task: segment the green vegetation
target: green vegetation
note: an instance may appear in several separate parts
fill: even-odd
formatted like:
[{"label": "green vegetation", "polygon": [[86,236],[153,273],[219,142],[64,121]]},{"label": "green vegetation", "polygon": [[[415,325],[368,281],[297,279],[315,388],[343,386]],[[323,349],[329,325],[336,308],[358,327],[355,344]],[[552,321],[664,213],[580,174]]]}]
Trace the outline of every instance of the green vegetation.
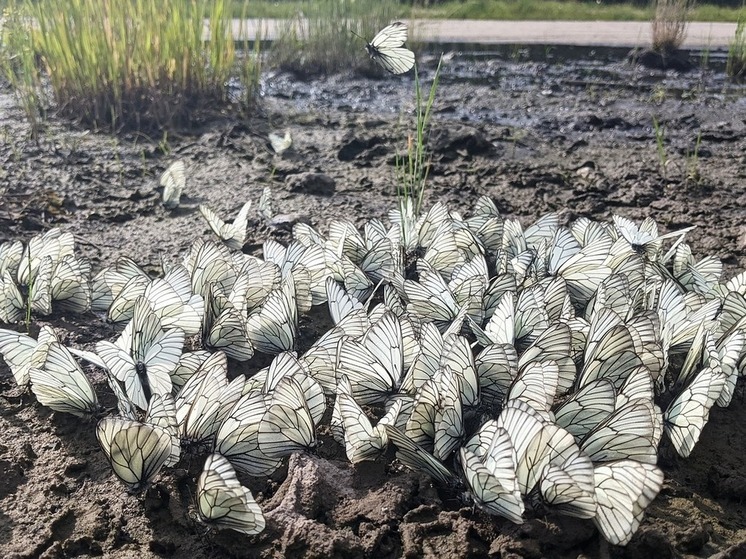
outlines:
[{"label": "green vegetation", "polygon": [[694,5],[694,0],[653,0],[655,11],[652,21],[652,49],[656,52],[666,56],[678,50],[686,39],[686,29],[691,17],[691,12]]},{"label": "green vegetation", "polygon": [[363,63],[365,69],[374,69],[363,50],[366,40],[370,40],[381,28],[402,16],[400,3],[390,0],[380,0],[370,3],[353,0],[309,0],[302,2],[291,2],[297,11],[286,14],[288,18],[278,40],[274,42],[270,51],[269,64],[301,74],[320,74],[360,67]]},{"label": "green vegetation", "polygon": [[687,148],[686,159],[686,172],[685,181],[697,184],[701,181],[701,178],[699,166],[699,152],[702,140],[702,133],[700,129],[698,132],[693,150]]},{"label": "green vegetation", "polygon": [[[594,0],[583,1],[571,0],[450,0],[425,7],[417,6],[413,8],[407,3],[397,3],[398,12],[394,17],[405,17],[448,19],[471,19],[528,20],[576,20],[591,21],[595,20],[644,21],[652,19],[654,12],[653,8],[632,3],[618,3],[598,2]],[[301,11],[305,12],[309,4],[309,0],[251,0],[250,17],[261,18],[293,18]],[[735,8],[709,4],[701,4],[694,8],[691,15],[692,21],[725,21],[734,22],[738,20],[739,10]],[[236,18],[242,13],[242,0],[233,0],[233,13]],[[367,5],[379,5],[379,1]]]},{"label": "green vegetation", "polygon": [[439,81],[442,60],[441,56],[434,75],[427,98],[423,97],[421,83],[416,64],[414,68],[415,78],[415,101],[416,119],[414,133],[409,133],[407,137],[407,148],[404,156],[396,155],[396,166],[398,178],[397,187],[397,196],[403,216],[406,201],[410,200],[415,216],[419,215],[422,207],[430,166],[430,155],[427,148],[432,110]]},{"label": "green vegetation", "polygon": [[656,117],[653,117],[653,127],[656,143],[657,152],[661,171],[664,178],[667,176],[667,170],[669,163],[669,161],[665,146],[665,127],[658,121]]},{"label": "green vegetation", "polygon": [[[115,2],[101,2],[97,0],[11,0],[6,9],[7,19],[0,36],[0,66],[15,90],[35,130],[45,110],[53,103],[57,111],[95,127],[130,128],[141,130],[159,130],[188,124],[207,110],[216,110],[228,104],[228,81],[234,77],[244,81],[258,78],[252,56],[237,64],[236,47],[230,30],[231,6],[230,0],[162,0],[155,2],[144,0],[123,0]],[[205,13],[210,19],[207,42],[203,41]],[[256,84],[246,83],[247,91],[253,92]]]},{"label": "green vegetation", "polygon": [[738,23],[734,39],[730,44],[726,66],[726,73],[735,81],[741,81],[746,80],[746,8],[744,8]]}]

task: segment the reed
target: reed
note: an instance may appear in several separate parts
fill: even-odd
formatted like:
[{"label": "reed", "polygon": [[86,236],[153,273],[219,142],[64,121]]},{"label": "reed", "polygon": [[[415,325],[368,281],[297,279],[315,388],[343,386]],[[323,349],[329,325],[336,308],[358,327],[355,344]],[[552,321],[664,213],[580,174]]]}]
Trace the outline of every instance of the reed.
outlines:
[{"label": "reed", "polygon": [[[254,73],[236,67],[236,47],[231,31],[232,3],[228,0],[120,0],[116,2],[102,2],[98,0],[11,0],[7,9],[11,17],[3,28],[1,64],[30,118],[41,113],[50,99],[59,113],[73,117],[90,126],[117,129],[157,130],[187,125],[206,112],[229,104],[228,85],[231,78],[256,79]],[[206,29],[205,17],[210,21]]]}]

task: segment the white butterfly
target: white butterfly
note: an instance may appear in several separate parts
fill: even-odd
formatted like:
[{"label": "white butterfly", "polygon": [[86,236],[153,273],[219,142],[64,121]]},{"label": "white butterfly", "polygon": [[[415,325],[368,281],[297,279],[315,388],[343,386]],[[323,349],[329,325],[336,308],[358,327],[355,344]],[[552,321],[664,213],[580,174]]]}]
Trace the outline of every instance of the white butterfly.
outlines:
[{"label": "white butterfly", "polygon": [[47,326],[42,326],[37,340],[23,334],[10,330],[0,329],[0,353],[9,367],[18,386],[25,387],[29,382],[29,369],[43,367],[46,357],[47,344],[52,341],[57,341],[56,334]]},{"label": "white butterfly", "polygon": [[96,344],[96,351],[116,379],[124,383],[128,397],[141,409],[146,409],[151,396],[156,393],[162,395],[171,393],[173,385],[170,374],[177,368],[184,344],[184,331],[177,329],[163,330],[160,322],[144,298],[140,298],[136,301],[133,318],[115,342],[101,341]]},{"label": "white butterfly", "polygon": [[386,448],[388,441],[385,426],[395,423],[404,403],[402,399],[396,399],[384,416],[373,426],[370,420],[360,407],[352,395],[352,390],[348,379],[344,375],[340,378],[332,418],[332,428],[339,427],[343,433],[342,439],[347,457],[353,464],[363,461],[376,459]]},{"label": "white butterfly", "polygon": [[116,261],[114,265],[104,268],[91,279],[91,310],[98,311],[107,311],[114,300],[130,279],[136,276],[141,276],[144,280],[149,280],[147,273],[143,270],[131,259],[125,256],[121,256]]},{"label": "white butterfly", "polygon": [[42,366],[30,368],[28,372],[32,386],[32,390],[40,403],[54,410],[75,415],[79,417],[94,415],[99,412],[101,408],[92,384],[68,350],[55,339],[46,344],[46,357]]},{"label": "white butterfly", "polygon": [[14,323],[24,319],[26,312],[26,301],[11,276],[10,271],[6,269],[0,275],[0,321],[7,323]]},{"label": "white butterfly", "polygon": [[691,226],[678,231],[671,232],[663,235],[659,235],[656,222],[650,217],[645,218],[639,226],[632,221],[619,215],[613,215],[612,218],[617,232],[621,236],[630,244],[633,250],[639,254],[644,255],[647,260],[654,261],[659,259],[663,240],[669,238],[677,237],[680,243],[687,233],[697,226]]},{"label": "white butterfly", "polygon": [[593,295],[602,281],[609,276],[612,270],[605,262],[609,254],[613,243],[610,238],[602,238],[582,247],[567,228],[559,228],[549,243],[547,273],[552,276],[561,276],[567,283],[570,294],[574,303],[584,306]]},{"label": "white butterfly", "polygon": [[296,304],[296,285],[292,273],[284,279],[280,287],[274,290],[268,295],[260,309],[249,315],[246,325],[248,338],[256,350],[269,354],[274,354],[294,350],[298,331],[298,308]]},{"label": "white butterfly", "polygon": [[258,434],[259,426],[272,397],[259,391],[253,391],[242,396],[231,409],[221,424],[216,434],[214,450],[229,459],[236,468],[249,475],[256,476],[264,476],[269,475],[277,469],[282,463],[281,459],[267,456],[259,449]]},{"label": "white butterfly", "polygon": [[336,394],[337,380],[335,364],[337,349],[341,339],[346,336],[353,338],[361,338],[371,326],[370,320],[364,310],[360,309],[347,315],[339,324],[322,335],[301,357],[310,374],[322,387],[326,394],[331,395]]},{"label": "white butterfly", "polygon": [[428,452],[433,452],[434,444],[437,414],[440,403],[440,383],[438,378],[432,377],[422,384],[414,397],[412,408],[405,424],[405,435]]},{"label": "white butterfly", "polygon": [[172,439],[167,430],[157,426],[117,417],[107,417],[100,420],[96,428],[96,436],[115,473],[127,486],[130,492],[136,493],[146,488],[152,480],[169,460],[172,454]]},{"label": "white butterfly", "polygon": [[247,328],[247,322],[242,311],[236,308],[231,302],[230,298],[225,296],[221,291],[220,285],[216,282],[209,285],[204,314],[202,318],[202,338],[203,346],[212,351],[223,351],[227,356],[239,361],[247,361],[254,355],[254,349],[250,340]]},{"label": "white butterfly", "polygon": [[63,231],[58,228],[53,228],[40,235],[33,237],[25,248],[22,258],[18,265],[18,274],[17,278],[20,284],[26,286],[35,278],[39,267],[44,259],[48,256],[52,261],[52,270],[64,256],[74,256],[74,238],[72,233]]},{"label": "white butterfly", "polygon": [[205,361],[210,357],[211,353],[205,350],[197,350],[190,352],[182,353],[178,364],[175,369],[171,372],[172,383],[175,391],[179,391],[188,379],[192,377]]},{"label": "white butterfly", "polygon": [[564,401],[558,408],[554,410],[555,422],[573,435],[578,440],[582,439],[586,434],[609,416],[615,409],[616,392],[612,383],[606,379],[598,379],[587,384]]},{"label": "white butterfly", "polygon": [[165,207],[170,208],[174,208],[178,207],[183,190],[186,184],[186,169],[183,160],[177,160],[169,166],[165,172],[160,176],[160,183],[163,188],[162,200]]},{"label": "white butterfly", "polygon": [[144,422],[148,424],[157,426],[162,428],[169,434],[171,441],[171,452],[169,457],[164,466],[173,466],[178,462],[181,454],[181,445],[178,422],[176,414],[175,402],[173,397],[170,393],[164,395],[154,394],[150,401],[145,415]]},{"label": "white butterfly", "polygon": [[198,240],[193,242],[187,255],[184,260],[184,266],[191,276],[192,292],[201,295],[206,299],[211,283],[217,283],[222,293],[226,294],[230,293],[237,279],[239,271],[236,267],[236,263],[230,251],[225,245],[211,241]]},{"label": "white butterfly", "polygon": [[665,430],[678,454],[683,457],[688,457],[699,439],[702,431],[708,420],[711,407],[720,398],[727,379],[720,366],[715,367],[707,366],[696,375],[690,385],[685,388],[668,406],[663,416]]},{"label": "white butterfly", "polygon": [[[244,384],[236,385],[227,381],[227,358],[223,352],[216,352],[209,357],[186,382],[177,395],[175,402],[177,420],[181,438],[188,443],[198,447],[211,443],[223,419],[241,396]],[[238,381],[243,383],[244,377],[238,376]]]},{"label": "white butterfly", "polygon": [[[311,306],[326,303],[326,279],[334,272],[329,262],[337,263],[337,257],[330,251],[319,244],[311,244],[307,246],[296,240],[286,247],[269,238],[264,244],[263,248],[266,260],[277,265],[283,278],[292,277],[296,284],[295,290],[298,308],[300,312],[308,312]],[[340,272],[339,277],[341,281],[346,277]]]},{"label": "white butterfly", "polygon": [[400,321],[392,312],[387,311],[380,320],[370,328],[361,341],[346,337],[341,339],[338,345],[336,356],[336,373],[338,378],[345,374],[352,385],[352,393],[359,404],[368,405],[381,402],[398,388],[403,371],[404,358],[403,351],[402,329]]},{"label": "white butterfly", "polygon": [[[86,259],[78,259],[73,255],[65,255],[56,264],[49,280],[49,298],[56,303],[60,310],[76,313],[83,313],[90,308],[91,295],[89,283],[91,267],[90,262]],[[34,290],[41,287],[38,276],[34,282]]]},{"label": "white butterfly", "polygon": [[420,445],[416,443],[394,426],[389,424],[385,426],[389,441],[394,443],[397,448],[396,457],[405,465],[428,475],[445,486],[453,486],[458,479],[443,464],[442,462],[429,453]]},{"label": "white butterfly", "polygon": [[212,230],[225,244],[229,248],[233,250],[241,250],[246,241],[246,237],[248,224],[248,216],[251,205],[250,200],[242,206],[232,223],[227,223],[220,218],[215,212],[206,206],[200,205],[200,211],[207,221]]},{"label": "white butterfly", "polygon": [[281,458],[296,452],[312,449],[316,446],[315,424],[302,388],[299,382],[294,377],[283,377],[277,385],[272,396],[272,402],[268,407],[262,418],[259,426],[257,439],[261,452],[270,458]]},{"label": "white butterfly", "polygon": [[185,336],[192,336],[199,333],[204,307],[204,302],[201,295],[192,293],[191,286],[191,279],[187,270],[181,264],[171,268],[163,278],[155,278],[145,289],[144,296],[155,315],[159,318],[164,329],[179,328],[184,331]]},{"label": "white butterfly", "polygon": [[124,322],[130,320],[133,315],[135,302],[139,297],[144,296],[146,290],[151,281],[148,276],[138,275],[132,277],[125,283],[114,297],[108,308],[107,315],[107,320],[114,323]]},{"label": "white butterfly", "polygon": [[682,242],[675,249],[673,264],[673,274],[681,285],[689,291],[694,291],[707,296],[719,283],[722,274],[723,268],[722,262],[715,256],[707,256],[699,261],[695,261],[690,248],[688,244]]},{"label": "white butterfly", "polygon": [[438,404],[435,410],[434,427],[435,427],[433,453],[435,457],[441,460],[445,460],[459,447],[464,435],[462,396],[463,391],[462,387],[464,383],[459,375],[446,365],[439,373],[435,381],[439,383],[438,397]]},{"label": "white butterfly", "polygon": [[591,459],[594,463],[611,461],[623,459],[631,459],[641,462],[652,464],[657,463],[657,448],[656,427],[658,411],[651,400],[644,399],[631,400],[618,408],[584,437],[581,443],[581,448]]},{"label": "white butterfly", "polygon": [[662,485],[664,477],[662,472],[657,466],[629,460],[622,460],[595,467],[594,474],[595,496],[597,504],[597,512],[594,522],[605,539],[613,545],[626,545],[637,530],[645,510],[657,495]]},{"label": "white butterfly", "polygon": [[518,357],[514,346],[510,344],[493,344],[488,346],[475,357],[475,365],[479,379],[481,398],[482,403],[487,406],[494,407],[502,405],[504,399],[517,375],[518,365]]},{"label": "white butterfly", "polygon": [[746,333],[743,328],[736,328],[731,333],[718,343],[718,355],[721,367],[726,379],[722,393],[716,402],[718,406],[727,407],[730,403],[734,393],[739,374],[738,367],[738,362],[742,358],[746,344]]},{"label": "white butterfly", "polygon": [[515,482],[515,454],[510,443],[510,439],[506,437],[507,445],[503,454],[501,447],[496,447],[495,455],[499,457],[493,468],[486,465],[477,454],[465,447],[460,448],[460,463],[464,476],[465,481],[470,493],[479,507],[489,513],[501,516],[517,524],[521,524],[523,520],[524,504]]},{"label": "white butterfly", "polygon": [[281,155],[291,147],[293,143],[292,137],[289,130],[286,130],[283,135],[274,132],[270,132],[268,136],[269,141],[273,150],[277,155]]},{"label": "white butterfly", "polygon": [[229,461],[218,453],[209,455],[197,482],[197,499],[199,519],[206,524],[234,530],[249,535],[259,534],[265,528],[265,521],[261,509],[255,501],[249,489],[242,486],[238,480],[235,472]]},{"label": "white butterfly", "polygon": [[275,215],[273,204],[273,199],[272,192],[270,187],[265,187],[260,198],[258,205],[258,212],[265,220],[270,221]]},{"label": "white butterfly", "polygon": [[23,254],[23,243],[20,241],[8,241],[6,242],[0,243],[0,276],[6,271],[10,272],[11,277],[17,277],[18,270]]},{"label": "white butterfly", "polygon": [[643,364],[636,350],[635,343],[632,333],[613,311],[607,310],[596,315],[590,327],[584,358],[584,364],[577,381],[577,386],[581,388],[591,382],[601,378],[605,378],[611,381],[616,389],[620,388],[630,374]]},{"label": "white butterfly", "polygon": [[415,60],[414,52],[404,47],[407,37],[407,24],[400,22],[394,22],[380,31],[370,42],[366,44],[365,48],[371,59],[375,61],[383,68],[389,72],[395,74],[401,74],[407,72],[414,66]]}]

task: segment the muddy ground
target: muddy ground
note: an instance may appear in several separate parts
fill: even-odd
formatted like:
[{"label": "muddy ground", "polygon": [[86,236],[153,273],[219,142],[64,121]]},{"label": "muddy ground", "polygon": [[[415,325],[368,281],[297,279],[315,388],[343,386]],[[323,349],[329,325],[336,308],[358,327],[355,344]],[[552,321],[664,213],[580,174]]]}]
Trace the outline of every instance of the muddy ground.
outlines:
[{"label": "muddy ground", "polygon": [[[425,477],[388,466],[387,460],[353,468],[343,460],[343,450],[327,436],[318,456],[295,458],[271,479],[246,479],[267,515],[267,531],[250,539],[232,532],[208,533],[194,520],[195,480],[202,462],[196,458],[164,473],[144,496],[129,496],[113,475],[94,437],[94,424],[51,412],[18,393],[4,364],[0,369],[0,557],[67,557],[419,557],[746,557],[746,410],[742,390],[727,410],[716,409],[690,459],[675,459],[663,448],[661,462],[667,481],[628,548],[606,547],[591,523],[553,516],[534,518],[519,526],[481,514],[452,494],[435,489]],[[280,73],[266,73],[258,117],[250,122],[214,121],[191,133],[169,134],[166,145],[140,135],[114,137],[81,129],[52,116],[37,143],[28,138],[28,127],[9,90],[0,86],[0,240],[27,238],[51,226],[63,226],[75,233],[80,252],[93,260],[96,269],[126,254],[155,272],[161,255],[174,261],[194,239],[211,235],[196,207],[204,202],[226,216],[233,215],[246,199],[257,201],[265,185],[274,188],[276,209],[287,217],[271,225],[255,215],[245,251],[259,253],[264,238],[290,239],[286,224],[302,218],[323,231],[329,219],[384,217],[395,201],[395,154],[405,148],[413,109],[412,76],[373,80],[346,76],[302,81]],[[516,48],[510,56],[454,55],[447,60],[437,97],[432,137],[433,165],[426,203],[442,200],[465,213],[480,194],[490,195],[504,214],[527,221],[554,210],[569,220],[582,215],[607,220],[613,212],[638,220],[650,214],[666,230],[698,225],[689,238],[696,255],[715,254],[725,262],[728,276],[746,267],[746,89],[728,85],[721,71],[704,66],[686,76],[648,71],[587,53],[580,60],[527,62]],[[67,343],[88,347],[115,332],[96,316],[49,318]],[[175,159],[184,158],[191,172],[181,209],[170,212],[160,206],[157,176]],[[295,147],[282,158],[271,155],[266,139],[268,131],[290,129]],[[658,154],[653,118],[662,125],[665,154]],[[94,376],[103,403],[113,404],[102,378]],[[315,319],[303,319],[308,336],[320,333]],[[433,59],[423,76],[432,78]],[[324,173],[331,181],[305,174]]]}]

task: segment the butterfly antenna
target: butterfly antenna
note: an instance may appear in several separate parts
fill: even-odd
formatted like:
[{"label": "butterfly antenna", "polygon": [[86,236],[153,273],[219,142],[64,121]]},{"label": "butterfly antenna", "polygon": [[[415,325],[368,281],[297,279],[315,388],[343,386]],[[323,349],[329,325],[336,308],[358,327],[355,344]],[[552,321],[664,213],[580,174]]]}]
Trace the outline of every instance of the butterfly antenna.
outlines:
[{"label": "butterfly antenna", "polygon": [[367,42],[367,40],[363,37],[356,33],[354,30],[350,29],[350,32],[357,37]]}]

